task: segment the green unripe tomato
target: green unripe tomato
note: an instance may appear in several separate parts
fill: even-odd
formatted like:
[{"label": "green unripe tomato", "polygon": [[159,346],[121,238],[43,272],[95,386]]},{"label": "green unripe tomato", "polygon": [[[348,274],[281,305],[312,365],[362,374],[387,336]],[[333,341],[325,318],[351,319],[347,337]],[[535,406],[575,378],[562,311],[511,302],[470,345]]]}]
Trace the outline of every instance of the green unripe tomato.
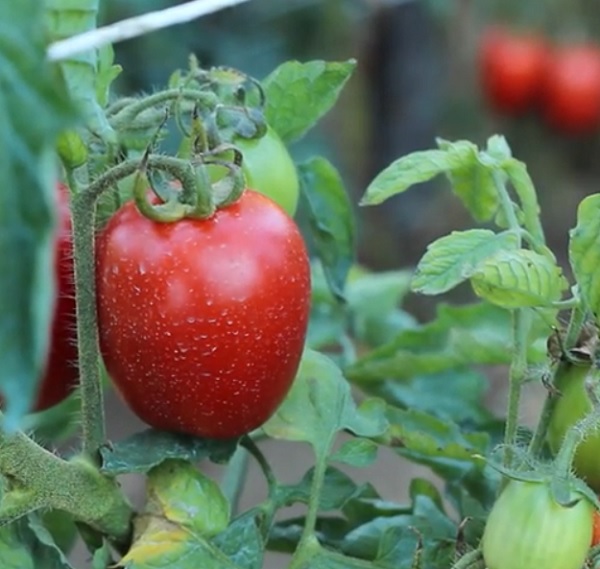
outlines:
[{"label": "green unripe tomato", "polygon": [[[583,497],[572,507],[563,507],[554,500],[551,494],[549,484],[540,482],[526,482],[511,479],[493,506],[486,524],[481,546],[487,569],[581,569],[590,547],[592,538],[594,505]],[[573,492],[573,498],[578,497]]]},{"label": "green unripe tomato", "polygon": [[293,218],[296,211],[299,197],[299,179],[295,165],[285,145],[279,136],[271,127],[267,127],[265,135],[257,139],[244,139],[239,137],[235,138],[233,142],[242,153],[243,159],[242,167],[246,180],[247,186],[269,197],[279,205]]},{"label": "green unripe tomato", "polygon": [[[557,381],[557,386],[561,393],[553,411],[548,430],[547,440],[551,450],[555,455],[558,451],[566,433],[580,420],[592,411],[592,406],[584,386],[585,379],[590,370],[590,366],[573,366]],[[596,431],[589,434],[577,448],[572,465],[576,475],[585,480],[591,488],[600,493],[600,432]]]}]

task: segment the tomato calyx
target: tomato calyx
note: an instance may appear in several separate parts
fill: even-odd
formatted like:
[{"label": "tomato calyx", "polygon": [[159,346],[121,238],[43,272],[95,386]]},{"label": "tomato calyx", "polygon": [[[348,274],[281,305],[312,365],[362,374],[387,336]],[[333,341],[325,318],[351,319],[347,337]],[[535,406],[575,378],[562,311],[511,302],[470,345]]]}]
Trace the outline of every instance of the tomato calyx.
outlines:
[{"label": "tomato calyx", "polygon": [[[153,169],[166,171],[176,179],[169,185],[154,185],[148,175],[149,152],[145,154],[135,176],[133,191],[133,197],[140,212],[146,217],[154,221],[165,223],[172,223],[185,218],[204,219],[211,217],[218,208],[223,208],[237,201],[246,189],[241,168],[241,153],[230,145],[223,145],[212,151],[208,151],[195,156],[191,160],[171,159],[168,168],[162,168],[160,160],[156,161]],[[212,182],[207,166],[214,166],[226,169],[228,173],[216,182]],[[215,157],[228,150],[233,150],[233,159],[226,160]]]}]

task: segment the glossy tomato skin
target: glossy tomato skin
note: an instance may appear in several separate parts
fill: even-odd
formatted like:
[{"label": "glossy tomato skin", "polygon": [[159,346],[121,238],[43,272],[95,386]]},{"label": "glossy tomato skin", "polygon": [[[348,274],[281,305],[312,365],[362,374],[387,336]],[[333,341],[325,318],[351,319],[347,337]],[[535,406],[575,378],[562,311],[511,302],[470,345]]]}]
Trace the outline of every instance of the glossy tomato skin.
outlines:
[{"label": "glossy tomato skin", "polygon": [[487,569],[581,569],[588,552],[592,538],[592,518],[594,507],[589,501],[582,499],[571,508],[564,508],[553,500],[548,484],[537,482],[527,482],[511,480],[504,489],[492,508],[485,527],[481,546]]},{"label": "glossy tomato skin", "polygon": [[259,139],[245,139],[238,137],[233,141],[242,153],[243,158],[242,167],[245,177],[247,186],[267,196],[277,203],[293,218],[296,211],[299,197],[299,179],[295,165],[285,145],[276,132],[271,127],[267,127],[266,134]]},{"label": "glossy tomato skin", "polygon": [[55,272],[57,296],[51,326],[49,351],[44,374],[40,381],[38,394],[33,410],[42,411],[63,401],[77,385],[78,377],[76,331],[76,312],[71,222],[68,187],[58,183],[56,192],[58,212],[58,231],[55,244]]},{"label": "glossy tomato skin", "polygon": [[544,83],[544,95],[543,108],[545,117],[549,124],[559,130],[568,134],[580,134],[595,130],[600,124],[600,49],[592,45],[572,45],[556,49],[547,67]]},{"label": "glossy tomato skin", "polygon": [[502,27],[491,27],[484,31],[481,41],[479,59],[481,86],[487,102],[496,111],[508,114],[519,114],[529,109],[538,99],[541,89],[549,51],[544,39],[534,34],[518,35]]},{"label": "glossy tomato skin", "polygon": [[211,438],[233,438],[257,428],[273,414],[289,390],[298,368],[308,325],[310,290],[310,267],[304,241],[294,221],[274,202],[258,192],[246,190],[240,200],[203,220],[186,219],[173,223],[156,223],[142,216],[131,201],[113,216],[97,240],[97,293],[101,350],[108,373],[128,405],[139,418],[158,429]]},{"label": "glossy tomato skin", "polygon": [[[580,420],[592,411],[592,406],[584,387],[585,378],[590,370],[589,366],[572,366],[568,373],[563,374],[557,385],[561,395],[556,404],[549,425],[547,438],[550,448],[555,455],[558,451],[566,433]],[[600,432],[592,432],[577,447],[572,467],[576,475],[585,480],[587,484],[597,492],[600,492]]]}]

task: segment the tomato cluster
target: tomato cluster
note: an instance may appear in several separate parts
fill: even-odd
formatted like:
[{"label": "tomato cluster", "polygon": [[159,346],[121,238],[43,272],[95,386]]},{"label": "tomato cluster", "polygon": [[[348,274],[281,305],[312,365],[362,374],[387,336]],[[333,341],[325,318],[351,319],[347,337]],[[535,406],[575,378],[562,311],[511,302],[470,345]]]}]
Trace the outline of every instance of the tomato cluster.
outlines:
[{"label": "tomato cluster", "polygon": [[541,35],[533,33],[517,33],[503,27],[493,26],[485,30],[481,38],[479,61],[481,87],[486,100],[495,111],[510,115],[518,115],[535,108],[539,109],[547,124],[559,131],[567,134],[576,135],[594,131],[600,126],[600,48],[591,43],[552,45]]},{"label": "tomato cluster", "polygon": [[[184,218],[175,222],[157,222],[142,215],[132,200],[115,213],[97,236],[96,255],[98,322],[102,357],[113,383],[131,409],[146,423],[160,429],[213,438],[237,437],[258,427],[272,415],[289,390],[299,365],[308,324],[310,300],[310,265],[304,240],[292,217],[298,201],[299,181],[293,161],[279,136],[270,127],[264,137],[254,140],[238,139],[246,182],[261,191],[246,189],[237,201],[205,218]],[[57,293],[48,359],[34,410],[40,411],[64,401],[78,381],[73,253],[68,189],[60,183],[57,187],[59,226],[55,245]]]}]

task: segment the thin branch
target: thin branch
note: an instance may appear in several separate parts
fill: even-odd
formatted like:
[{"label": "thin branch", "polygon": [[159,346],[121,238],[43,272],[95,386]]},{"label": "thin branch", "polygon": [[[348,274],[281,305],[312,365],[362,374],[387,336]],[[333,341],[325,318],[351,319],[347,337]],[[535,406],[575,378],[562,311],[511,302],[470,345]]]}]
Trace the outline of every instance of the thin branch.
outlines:
[{"label": "thin branch", "polygon": [[49,60],[54,61],[65,60],[79,53],[99,48],[105,45],[133,38],[154,31],[174,25],[181,24],[228,7],[248,1],[249,0],[195,0],[177,6],[158,11],[149,12],[137,17],[128,18],[107,26],[89,31],[64,40],[57,41],[49,46],[47,53]]}]

